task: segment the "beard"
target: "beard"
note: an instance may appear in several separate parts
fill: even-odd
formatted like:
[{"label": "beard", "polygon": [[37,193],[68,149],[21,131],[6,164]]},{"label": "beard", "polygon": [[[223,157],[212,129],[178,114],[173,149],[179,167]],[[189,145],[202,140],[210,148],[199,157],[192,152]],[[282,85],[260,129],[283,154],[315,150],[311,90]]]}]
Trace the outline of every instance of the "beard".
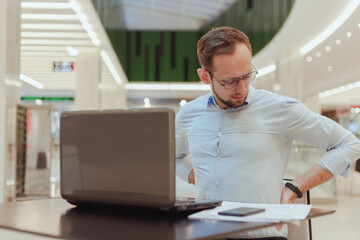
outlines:
[{"label": "beard", "polygon": [[213,88],[213,93],[216,97],[216,99],[218,99],[222,104],[226,106],[226,108],[235,108],[239,107],[243,105],[245,101],[245,99],[243,99],[236,101],[227,100],[227,101],[222,98],[218,95],[214,90]]}]

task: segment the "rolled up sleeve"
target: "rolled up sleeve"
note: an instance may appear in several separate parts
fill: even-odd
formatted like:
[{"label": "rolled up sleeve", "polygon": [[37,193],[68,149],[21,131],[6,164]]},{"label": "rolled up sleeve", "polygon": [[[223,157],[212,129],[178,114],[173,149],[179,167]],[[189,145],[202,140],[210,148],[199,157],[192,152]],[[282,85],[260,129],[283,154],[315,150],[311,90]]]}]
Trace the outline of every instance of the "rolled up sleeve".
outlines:
[{"label": "rolled up sleeve", "polygon": [[326,150],[326,153],[320,158],[319,165],[331,172],[334,175],[340,175],[346,178],[349,174],[349,170],[352,163],[360,157],[360,142],[352,133],[345,129],[334,121],[318,114],[312,112],[301,103],[295,100],[287,100],[284,104],[284,136],[293,140],[300,140],[310,144],[318,146]]}]

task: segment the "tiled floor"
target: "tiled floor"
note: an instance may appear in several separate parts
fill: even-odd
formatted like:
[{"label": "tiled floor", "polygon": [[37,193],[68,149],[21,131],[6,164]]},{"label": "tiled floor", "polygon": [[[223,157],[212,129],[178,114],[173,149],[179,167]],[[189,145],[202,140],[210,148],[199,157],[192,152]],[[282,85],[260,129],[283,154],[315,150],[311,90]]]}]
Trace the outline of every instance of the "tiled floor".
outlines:
[{"label": "tiled floor", "polygon": [[[337,179],[337,187],[338,191],[337,196],[337,203],[323,203],[321,204],[317,203],[313,204],[314,207],[326,209],[335,209],[336,211],[334,214],[313,219],[312,221],[313,237],[314,240],[340,240],[344,239],[349,240],[359,240],[360,238],[360,174],[352,174],[349,179],[345,180],[339,176]],[[0,240],[53,240],[56,238],[51,238],[5,229],[0,228]]]}]

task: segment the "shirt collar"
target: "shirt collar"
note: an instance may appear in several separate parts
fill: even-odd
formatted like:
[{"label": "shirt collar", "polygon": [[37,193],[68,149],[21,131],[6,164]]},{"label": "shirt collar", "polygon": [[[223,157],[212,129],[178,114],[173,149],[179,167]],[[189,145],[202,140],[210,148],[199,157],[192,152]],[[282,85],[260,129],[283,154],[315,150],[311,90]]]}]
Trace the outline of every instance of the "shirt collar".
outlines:
[{"label": "shirt collar", "polygon": [[[252,103],[252,100],[255,93],[255,88],[253,86],[249,85],[249,89],[248,94],[243,105],[239,107],[235,108],[230,108],[226,110],[234,110],[241,109],[247,106],[251,103]],[[207,103],[207,107],[209,107],[213,105],[219,109],[221,109],[216,102],[213,96],[213,94],[212,92],[209,96]]]}]

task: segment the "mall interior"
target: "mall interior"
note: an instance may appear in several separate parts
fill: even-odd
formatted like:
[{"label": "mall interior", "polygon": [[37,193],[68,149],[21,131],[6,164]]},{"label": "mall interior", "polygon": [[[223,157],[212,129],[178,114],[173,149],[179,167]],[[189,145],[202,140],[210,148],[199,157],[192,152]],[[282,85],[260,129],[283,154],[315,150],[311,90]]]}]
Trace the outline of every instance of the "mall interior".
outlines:
[{"label": "mall interior", "polygon": [[[8,202],[60,197],[59,121],[62,111],[106,109],[169,107],[176,112],[188,102],[211,91],[210,87],[201,82],[196,72],[199,65],[196,53],[196,44],[200,37],[213,27],[230,26],[240,29],[248,35],[253,47],[253,64],[259,72],[251,84],[257,89],[262,89],[298,99],[313,111],[330,118],[360,138],[360,0],[116,0],[0,0],[0,202]],[[346,239],[351,240],[360,239],[358,224],[360,217],[360,159],[352,165],[348,178],[339,176],[320,186],[311,190],[311,202],[313,206],[336,210],[335,214],[312,220],[312,238],[318,240]],[[295,142],[290,155],[285,178],[293,178],[307,170],[320,159],[326,150],[300,142]],[[0,239],[50,239],[54,238],[0,228]],[[176,182],[176,193],[180,196],[195,196],[195,188],[177,177]]]}]

